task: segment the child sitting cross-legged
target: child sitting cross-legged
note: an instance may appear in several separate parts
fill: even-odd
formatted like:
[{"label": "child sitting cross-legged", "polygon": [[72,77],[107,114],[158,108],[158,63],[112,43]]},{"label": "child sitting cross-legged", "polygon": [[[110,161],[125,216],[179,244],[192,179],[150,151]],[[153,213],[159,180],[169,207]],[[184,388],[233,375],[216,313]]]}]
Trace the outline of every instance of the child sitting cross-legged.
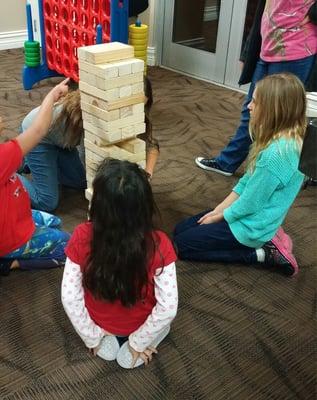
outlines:
[{"label": "child sitting cross-legged", "polygon": [[62,302],[65,310],[76,331],[93,354],[109,361],[115,360],[124,368],[132,368],[151,361],[153,353],[157,353],[156,347],[169,333],[170,325],[176,314],[178,299],[175,265],[176,256],[171,242],[163,232],[154,229],[152,218],[156,209],[151,188],[146,172],[134,163],[107,158],[100,166],[93,181],[93,195],[89,212],[89,221],[78,226],[75,230],[66,249],[67,256],[62,283]]}]

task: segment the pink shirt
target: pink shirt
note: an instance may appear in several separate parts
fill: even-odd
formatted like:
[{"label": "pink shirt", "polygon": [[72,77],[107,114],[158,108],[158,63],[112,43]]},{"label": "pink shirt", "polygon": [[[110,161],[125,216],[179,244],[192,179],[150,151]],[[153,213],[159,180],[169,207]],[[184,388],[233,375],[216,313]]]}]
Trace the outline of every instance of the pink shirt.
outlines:
[{"label": "pink shirt", "polygon": [[314,0],[266,0],[266,6],[262,18],[261,27],[262,45],[260,58],[268,62],[274,62],[298,60],[316,54],[317,52],[317,26],[309,22],[303,23],[308,11]]}]

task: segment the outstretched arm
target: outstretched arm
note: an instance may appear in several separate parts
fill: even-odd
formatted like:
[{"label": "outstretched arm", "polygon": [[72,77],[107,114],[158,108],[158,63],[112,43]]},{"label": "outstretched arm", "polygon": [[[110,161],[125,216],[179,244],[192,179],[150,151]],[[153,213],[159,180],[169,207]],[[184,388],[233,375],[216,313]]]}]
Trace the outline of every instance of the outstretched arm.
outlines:
[{"label": "outstretched arm", "polygon": [[35,147],[42,139],[47,133],[51,122],[54,103],[57,101],[68,92],[68,84],[69,79],[66,79],[60,83],[53,88],[46,96],[43,101],[38,113],[34,121],[30,127],[16,138],[21,148],[23,155],[25,155]]}]

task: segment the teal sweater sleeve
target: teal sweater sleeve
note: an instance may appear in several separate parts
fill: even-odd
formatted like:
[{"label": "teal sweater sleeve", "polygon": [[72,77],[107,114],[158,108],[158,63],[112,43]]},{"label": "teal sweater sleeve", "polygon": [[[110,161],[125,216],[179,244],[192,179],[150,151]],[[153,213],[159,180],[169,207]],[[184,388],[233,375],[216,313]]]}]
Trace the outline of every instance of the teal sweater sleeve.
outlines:
[{"label": "teal sweater sleeve", "polygon": [[279,179],[268,167],[257,167],[252,175],[247,173],[239,182],[233,190],[240,196],[231,206],[224,210],[224,218],[229,224],[236,220],[255,213],[263,207],[263,204],[266,204],[280,183]]}]

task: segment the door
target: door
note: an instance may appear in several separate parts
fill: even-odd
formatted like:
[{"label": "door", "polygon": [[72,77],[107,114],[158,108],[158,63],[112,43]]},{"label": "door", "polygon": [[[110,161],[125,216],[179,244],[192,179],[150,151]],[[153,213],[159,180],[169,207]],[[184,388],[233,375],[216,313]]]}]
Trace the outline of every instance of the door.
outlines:
[{"label": "door", "polygon": [[164,23],[162,64],[167,67],[184,72],[197,77],[223,83],[225,78],[226,63],[233,7],[233,0],[165,0],[165,8]]},{"label": "door", "polygon": [[252,24],[255,10],[259,0],[165,0],[162,57],[162,65],[175,70],[204,79],[237,88],[237,84],[241,70],[239,64],[241,49]]}]

